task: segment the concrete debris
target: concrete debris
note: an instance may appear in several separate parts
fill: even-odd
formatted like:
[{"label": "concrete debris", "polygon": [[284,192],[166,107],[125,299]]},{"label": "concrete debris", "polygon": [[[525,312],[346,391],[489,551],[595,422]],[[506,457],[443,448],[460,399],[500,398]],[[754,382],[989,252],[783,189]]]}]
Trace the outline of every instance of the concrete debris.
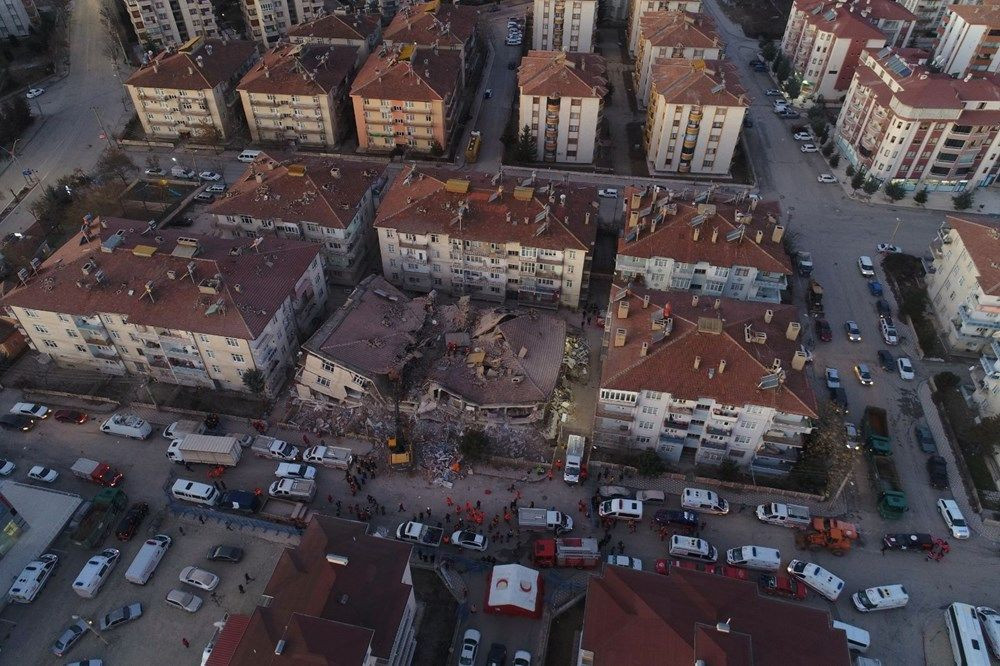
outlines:
[{"label": "concrete debris", "polygon": [[586,381],[588,375],[589,369],[590,350],[585,341],[576,336],[567,336],[565,344],[563,363],[565,370],[565,376],[569,379],[579,381]]}]

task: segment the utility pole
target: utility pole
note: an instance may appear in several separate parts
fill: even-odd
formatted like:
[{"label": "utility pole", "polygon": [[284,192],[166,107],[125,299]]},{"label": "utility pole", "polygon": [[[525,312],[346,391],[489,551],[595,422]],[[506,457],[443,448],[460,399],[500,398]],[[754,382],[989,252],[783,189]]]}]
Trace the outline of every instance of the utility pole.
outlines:
[{"label": "utility pole", "polygon": [[114,149],[115,147],[112,139],[110,133],[106,129],[104,125],[99,112],[96,106],[91,106],[92,109],[96,117],[102,132],[103,133],[108,144],[109,149]]}]

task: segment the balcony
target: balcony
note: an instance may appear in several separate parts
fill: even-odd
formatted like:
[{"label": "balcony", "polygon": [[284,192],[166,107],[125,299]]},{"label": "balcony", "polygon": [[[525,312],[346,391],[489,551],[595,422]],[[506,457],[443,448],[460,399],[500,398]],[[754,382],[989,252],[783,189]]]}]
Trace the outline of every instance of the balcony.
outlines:
[{"label": "balcony", "polygon": [[724,437],[729,437],[732,433],[732,426],[726,427],[719,427],[718,425],[706,424],[705,429],[705,435],[712,435]]},{"label": "balcony", "polygon": [[89,344],[88,349],[95,358],[104,359],[118,359],[119,357],[117,351],[114,347],[101,345]]},{"label": "balcony", "polygon": [[[409,248],[426,249],[429,244],[427,240],[422,240],[418,237],[414,237],[413,239],[406,239],[402,236],[398,236],[398,240],[400,248]],[[461,258],[459,257],[451,257],[454,259]]]},{"label": "balcony", "polygon": [[773,460],[769,458],[755,458],[751,461],[750,470],[752,474],[760,476],[786,476],[794,468],[794,463],[787,461]]},{"label": "balcony", "polygon": [[719,408],[715,408],[711,410],[712,418],[718,419],[727,422],[735,422],[739,417],[739,411]]},{"label": "balcony", "polygon": [[790,429],[806,433],[811,432],[814,426],[809,418],[796,415],[785,414],[777,413],[772,420],[774,424],[786,429]]},{"label": "balcony", "polygon": [[82,336],[86,343],[92,345],[105,345],[111,342],[110,337],[106,332],[102,331],[83,329],[85,330],[81,330]]},{"label": "balcony", "polygon": [[683,447],[686,443],[686,438],[682,437],[663,434],[659,435],[659,442],[664,445],[673,446],[679,446]]},{"label": "balcony", "polygon": [[[992,356],[985,354],[979,357],[979,361],[980,365],[988,378],[996,380],[1000,380],[1000,361],[997,356]],[[993,348],[995,355],[997,343],[996,341],[991,341],[991,345]]]},{"label": "balcony", "polygon": [[802,444],[800,436],[793,436],[778,430],[768,430],[763,437],[764,447],[769,444],[781,447],[798,447]]},{"label": "balcony", "polygon": [[689,417],[694,414],[694,409],[690,407],[685,406],[673,405],[669,405],[668,408],[668,413],[681,415]]},{"label": "balcony", "polygon": [[699,449],[705,449],[710,451],[724,453],[728,451],[728,445],[723,443],[715,442],[711,440],[704,440],[699,444]]},{"label": "balcony", "polygon": [[801,451],[797,448],[780,446],[769,443],[764,443],[757,451],[755,455],[754,460],[765,458],[770,461],[789,463],[793,464],[799,460]]},{"label": "balcony", "polygon": [[985,328],[994,331],[1000,330],[1000,320],[994,320],[981,318],[982,315],[972,310],[966,305],[961,305],[958,311],[958,321],[955,325],[959,328],[969,327],[976,328]]}]

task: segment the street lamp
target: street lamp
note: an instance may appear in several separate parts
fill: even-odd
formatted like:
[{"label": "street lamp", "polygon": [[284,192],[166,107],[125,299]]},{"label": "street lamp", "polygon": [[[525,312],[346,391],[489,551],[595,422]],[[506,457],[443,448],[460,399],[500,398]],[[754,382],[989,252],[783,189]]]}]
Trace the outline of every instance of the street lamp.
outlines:
[{"label": "street lamp", "polygon": [[11,149],[0,146],[11,158],[13,160],[24,177],[28,185],[32,184],[29,179],[30,171],[26,171],[23,167],[16,152],[16,145],[21,139],[20,137],[13,142]]},{"label": "street lamp", "polygon": [[98,630],[94,628],[92,620],[88,618],[82,617],[79,615],[72,615],[72,619],[79,620],[83,620],[87,627],[89,631],[99,638],[106,646],[110,646],[108,642]]}]

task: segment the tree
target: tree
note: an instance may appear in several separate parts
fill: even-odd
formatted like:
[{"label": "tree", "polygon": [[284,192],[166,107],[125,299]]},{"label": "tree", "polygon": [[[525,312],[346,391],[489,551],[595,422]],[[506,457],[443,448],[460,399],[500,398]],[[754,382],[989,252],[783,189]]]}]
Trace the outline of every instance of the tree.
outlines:
[{"label": "tree", "polygon": [[922,206],[927,202],[928,196],[928,191],[926,187],[920,190],[915,194],[914,198],[914,202]]},{"label": "tree", "polygon": [[904,187],[898,182],[891,182],[885,186],[885,193],[888,198],[894,202],[895,202],[905,197],[906,191]]},{"label": "tree", "polygon": [[786,58],[781,57],[776,64],[775,69],[775,74],[778,80],[783,81],[787,80],[792,73],[792,69],[790,64]]},{"label": "tree", "polygon": [[834,148],[833,143],[827,143],[821,148],[821,152],[824,156],[829,158],[833,154]]},{"label": "tree", "polygon": [[851,185],[852,189],[856,191],[861,188],[865,181],[864,174],[859,172],[854,175],[851,180]]},{"label": "tree", "polygon": [[952,197],[953,205],[956,210],[965,210],[971,207],[973,203],[973,193],[970,191],[965,191],[956,196]]},{"label": "tree", "polygon": [[0,145],[12,144],[32,122],[33,118],[26,99],[20,95],[16,95],[0,107]]},{"label": "tree", "polygon": [[661,458],[651,449],[645,449],[637,456],[636,465],[638,473],[643,476],[652,477],[658,476],[665,472],[666,468]]},{"label": "tree", "polygon": [[839,166],[840,156],[838,152],[829,157],[831,158],[829,159],[831,167],[835,168]]},{"label": "tree", "polygon": [[828,124],[824,124],[818,136],[820,143],[826,143],[829,138],[829,131],[830,127]]},{"label": "tree", "polygon": [[208,145],[215,145],[222,142],[222,134],[213,124],[206,124],[195,131],[194,138],[200,143]]},{"label": "tree", "polygon": [[900,313],[912,320],[917,320],[923,318],[929,305],[929,300],[925,291],[910,291],[903,297],[900,307]]},{"label": "tree", "polygon": [[519,162],[529,162],[534,161],[536,154],[536,141],[528,124],[525,124],[519,136],[515,150],[515,160]]},{"label": "tree", "polygon": [[801,92],[801,80],[797,75],[792,75],[785,83],[785,90],[789,98],[794,100],[794,99],[798,98]]},{"label": "tree", "polygon": [[719,478],[724,481],[731,482],[739,481],[740,475],[740,468],[732,459],[726,458],[719,466],[718,470]]},{"label": "tree", "polygon": [[934,376],[934,384],[939,391],[948,391],[957,388],[961,383],[961,377],[951,372],[948,371],[939,373]]},{"label": "tree", "polygon": [[797,489],[815,493],[821,493],[827,498],[832,497],[843,484],[852,469],[858,454],[847,446],[846,437],[842,421],[829,404],[825,403],[815,424],[815,430],[806,440],[801,457],[794,466],[789,476],[792,483]]},{"label": "tree", "polygon": [[250,392],[256,395],[260,395],[264,393],[266,388],[266,381],[264,373],[257,369],[252,369],[243,373],[242,379],[243,383]]},{"label": "tree", "polygon": [[482,429],[470,429],[465,432],[459,441],[459,450],[464,457],[474,462],[480,461],[486,458],[489,448],[490,442],[489,438]]},{"label": "tree", "polygon": [[846,174],[849,178],[854,176],[856,172],[853,166],[849,164],[846,168],[845,170]]},{"label": "tree", "polygon": [[984,418],[970,429],[969,435],[982,442],[987,442],[991,444],[993,451],[1000,449],[1000,416],[993,416]]},{"label": "tree", "polygon": [[761,45],[761,49],[765,60],[768,62],[772,62],[777,54],[777,49],[772,41],[768,40]]},{"label": "tree", "polygon": [[870,195],[874,193],[879,189],[880,185],[878,181],[872,178],[868,178],[861,187],[865,193]]},{"label": "tree", "polygon": [[440,143],[440,142],[435,139],[432,143],[430,150],[430,154],[435,157],[439,157],[443,155],[443,148]]},{"label": "tree", "polygon": [[820,137],[826,129],[827,125],[825,118],[820,118],[811,120],[810,125],[811,130],[815,136]]},{"label": "tree", "polygon": [[95,168],[99,179],[105,181],[113,177],[117,177],[121,179],[122,183],[127,184],[130,176],[136,172],[138,168],[126,152],[118,149],[107,148],[103,151]]}]

